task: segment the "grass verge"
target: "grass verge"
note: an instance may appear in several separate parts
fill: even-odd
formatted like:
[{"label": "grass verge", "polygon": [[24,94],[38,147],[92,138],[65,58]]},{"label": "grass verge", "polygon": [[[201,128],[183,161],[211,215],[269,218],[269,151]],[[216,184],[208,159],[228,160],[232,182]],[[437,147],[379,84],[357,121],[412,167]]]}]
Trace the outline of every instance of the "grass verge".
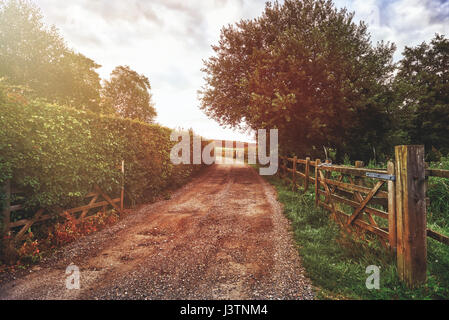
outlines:
[{"label": "grass verge", "polygon": [[[449,247],[430,239],[428,241],[428,280],[426,284],[419,288],[411,290],[404,286],[398,279],[394,257],[385,250],[374,237],[368,241],[355,238],[343,233],[337,224],[331,220],[329,212],[315,208],[314,202],[315,196],[313,192],[292,192],[290,186],[276,176],[266,176],[265,178],[277,189],[278,199],[284,206],[284,213],[292,223],[295,240],[298,245],[300,255],[308,276],[312,281],[317,290],[317,299],[324,299],[449,299]],[[380,289],[367,290],[366,283],[367,276],[366,268],[371,265],[380,266]]]}]

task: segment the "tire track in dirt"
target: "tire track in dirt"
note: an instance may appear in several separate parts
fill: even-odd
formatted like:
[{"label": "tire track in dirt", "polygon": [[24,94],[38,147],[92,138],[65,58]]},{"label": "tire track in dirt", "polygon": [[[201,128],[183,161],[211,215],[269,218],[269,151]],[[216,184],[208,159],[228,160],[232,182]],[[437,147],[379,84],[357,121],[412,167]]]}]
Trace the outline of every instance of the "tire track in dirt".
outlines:
[{"label": "tire track in dirt", "polygon": [[[311,299],[313,295],[310,283],[304,274],[287,219],[283,215],[274,190],[251,168],[243,164],[215,165],[206,169],[202,174],[176,193],[170,200],[143,206],[122,220],[119,224],[83,238],[65,247],[52,259],[41,264],[31,274],[0,284],[0,299],[264,299]],[[67,290],[65,286],[65,269],[71,261],[81,269],[81,290]]]}]

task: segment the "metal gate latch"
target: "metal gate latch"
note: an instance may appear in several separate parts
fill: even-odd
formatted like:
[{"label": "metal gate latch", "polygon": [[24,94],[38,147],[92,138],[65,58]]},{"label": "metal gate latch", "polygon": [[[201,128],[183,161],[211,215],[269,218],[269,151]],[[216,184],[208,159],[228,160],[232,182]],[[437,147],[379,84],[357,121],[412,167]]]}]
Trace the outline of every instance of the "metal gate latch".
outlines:
[{"label": "metal gate latch", "polygon": [[384,180],[393,181],[397,180],[396,179],[395,175],[384,174],[371,172],[366,173],[366,176],[372,178],[376,178]]},{"label": "metal gate latch", "polygon": [[331,163],[322,163],[317,166],[319,167],[331,167],[334,165]]}]

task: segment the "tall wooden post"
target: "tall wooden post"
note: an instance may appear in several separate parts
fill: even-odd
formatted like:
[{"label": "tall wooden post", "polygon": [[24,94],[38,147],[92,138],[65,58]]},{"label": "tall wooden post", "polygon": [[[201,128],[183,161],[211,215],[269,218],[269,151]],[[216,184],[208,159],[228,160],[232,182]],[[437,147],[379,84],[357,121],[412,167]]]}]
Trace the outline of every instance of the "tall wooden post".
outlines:
[{"label": "tall wooden post", "polygon": [[411,288],[418,286],[426,281],[427,258],[426,235],[425,169],[424,154],[424,146],[421,145],[395,146],[396,184],[396,193],[397,253],[397,262],[399,277]]},{"label": "tall wooden post", "polygon": [[355,166],[356,168],[360,168],[364,167],[364,162],[362,161],[355,161]]},{"label": "tall wooden post", "polygon": [[[356,176],[354,178],[354,183],[357,185],[363,186],[364,184],[363,178]],[[364,162],[362,161],[355,161],[355,168],[363,168],[364,166]],[[361,201],[360,196],[361,195],[355,192],[354,192],[353,196],[355,201],[361,202],[363,199]]]},{"label": "tall wooden post", "polygon": [[292,177],[292,191],[295,191],[296,189],[296,176],[297,160],[297,156],[294,156],[293,161],[292,170],[293,168]]},{"label": "tall wooden post", "polygon": [[[364,166],[364,162],[362,161],[355,161],[355,168],[363,168]],[[357,185],[363,185],[363,179],[360,179],[362,178],[356,176],[354,180]]]},{"label": "tall wooden post", "polygon": [[3,230],[5,234],[9,231],[10,219],[11,210],[10,209],[11,190],[10,181],[11,180],[7,179],[4,186],[5,198],[3,212]]},{"label": "tall wooden post", "polygon": [[[363,178],[356,176],[354,178],[354,183],[357,185],[363,186],[364,185]],[[355,201],[361,202],[364,199],[362,198],[361,198],[360,194],[356,192],[354,192],[353,197]],[[355,168],[363,168],[364,166],[364,162],[362,161],[355,161]]]},{"label": "tall wooden post", "polygon": [[309,184],[310,166],[310,157],[307,157],[306,160],[305,169],[304,192],[307,192]]},{"label": "tall wooden post", "polygon": [[[396,253],[397,243],[397,231],[396,216],[395,185],[395,181],[388,181],[388,218],[389,240],[390,248],[392,253]],[[387,171],[389,175],[395,175],[395,166],[393,161],[389,161],[387,165]]]},{"label": "tall wooden post", "polygon": [[315,164],[315,206],[318,207],[319,203],[319,183],[319,166],[321,162],[320,159],[316,159]]},{"label": "tall wooden post", "polygon": [[122,160],[121,172],[122,174],[121,189],[120,204],[120,208],[123,212],[124,206],[124,172],[125,174],[124,167],[124,160]]}]

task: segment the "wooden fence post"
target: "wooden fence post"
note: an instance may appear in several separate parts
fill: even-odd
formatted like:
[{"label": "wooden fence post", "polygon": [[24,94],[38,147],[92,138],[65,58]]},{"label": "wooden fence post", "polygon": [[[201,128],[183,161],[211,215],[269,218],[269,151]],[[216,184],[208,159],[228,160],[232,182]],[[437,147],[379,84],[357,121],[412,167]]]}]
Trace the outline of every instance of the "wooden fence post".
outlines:
[{"label": "wooden fence post", "polygon": [[[355,161],[355,167],[358,168],[363,168],[364,166],[364,162],[362,161]],[[363,185],[363,179],[362,179],[359,177],[355,177],[355,179],[354,180],[357,185]]]},{"label": "wooden fence post", "polygon": [[5,195],[6,195],[4,203],[3,214],[3,230],[5,234],[9,231],[10,219],[10,215],[11,211],[10,209],[11,193],[11,189],[10,180],[9,179],[5,181],[4,189]]},{"label": "wooden fence post", "polygon": [[396,182],[396,197],[397,251],[397,263],[399,278],[403,281],[411,288],[418,286],[426,281],[427,258],[426,233],[425,173],[424,150],[424,146],[421,145],[395,146]]},{"label": "wooden fence post", "polygon": [[[358,185],[363,186],[364,184],[363,178],[356,176],[354,178],[354,184]],[[354,193],[354,200],[359,202],[363,201],[363,199],[359,193],[355,192]],[[355,168],[363,168],[364,166],[364,162],[362,161],[355,161]]]},{"label": "wooden fence post", "polygon": [[319,203],[319,169],[318,169],[321,162],[320,159],[316,159],[315,164],[315,206],[318,207]]},{"label": "wooden fence post", "polygon": [[295,191],[296,189],[296,174],[297,160],[297,156],[294,156],[293,161],[292,170],[293,168],[292,177],[292,191]]},{"label": "wooden fence post", "polygon": [[310,157],[307,157],[306,160],[305,169],[304,192],[307,192],[309,184],[309,180],[310,164]]},{"label": "wooden fence post", "polygon": [[[397,243],[397,232],[396,217],[395,194],[395,181],[388,181],[388,220],[389,238],[390,248],[392,253],[396,253]],[[387,171],[389,175],[395,175],[395,167],[394,162],[388,160],[387,167]]]}]

